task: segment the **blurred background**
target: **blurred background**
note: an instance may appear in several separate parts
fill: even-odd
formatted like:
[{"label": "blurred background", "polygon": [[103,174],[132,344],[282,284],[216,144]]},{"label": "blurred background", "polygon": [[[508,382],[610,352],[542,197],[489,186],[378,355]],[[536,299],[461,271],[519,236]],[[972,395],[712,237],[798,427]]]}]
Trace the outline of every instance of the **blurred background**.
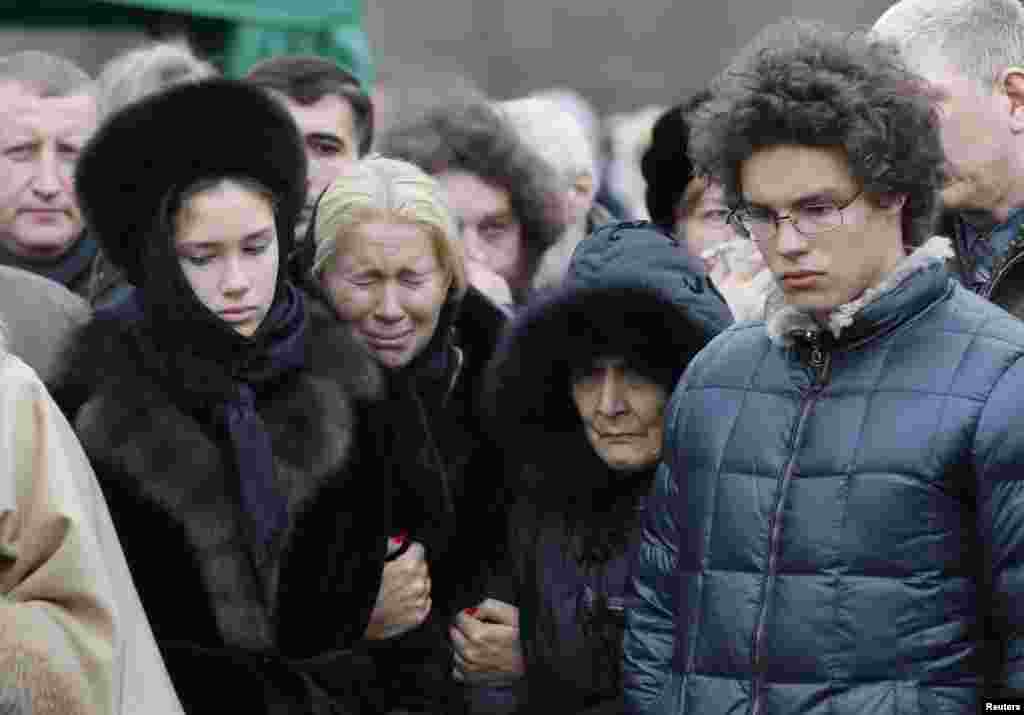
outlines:
[{"label": "blurred background", "polygon": [[621,218],[646,218],[639,161],[650,140],[651,124],[666,109],[702,87],[764,26],[788,15],[821,20],[852,30],[870,26],[893,0],[127,0],[125,0],[0,0],[0,54],[29,48],[65,55],[93,74],[112,56],[153,39],[184,41],[228,76],[242,76],[255,61],[277,54],[312,53],[330,56],[360,79],[373,97],[377,136],[439,103],[448,104],[471,98],[511,99],[542,90],[563,89],[558,102],[579,120],[598,155],[603,183],[621,197]]},{"label": "blurred background", "polygon": [[213,58],[228,74],[240,71],[263,50],[337,46],[335,54],[348,54],[366,82],[379,78],[383,84],[408,84],[408,78],[421,74],[424,82],[463,82],[498,98],[519,96],[537,88],[570,86],[588,98],[602,115],[654,104],[667,104],[704,84],[762,25],[788,15],[826,20],[848,28],[869,25],[892,0],[513,0],[197,0],[0,0],[0,53],[31,48],[63,53],[94,72],[105,59],[148,38],[187,33],[199,52]]}]

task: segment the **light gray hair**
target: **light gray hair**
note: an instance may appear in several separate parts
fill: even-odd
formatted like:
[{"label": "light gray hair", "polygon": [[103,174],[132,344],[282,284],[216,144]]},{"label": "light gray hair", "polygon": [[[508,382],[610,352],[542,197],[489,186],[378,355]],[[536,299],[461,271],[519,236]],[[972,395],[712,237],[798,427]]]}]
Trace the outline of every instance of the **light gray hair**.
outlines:
[{"label": "light gray hair", "polygon": [[104,65],[97,80],[99,106],[101,117],[106,117],[126,106],[159,91],[182,83],[196,81],[216,75],[217,71],[212,65],[196,57],[186,44],[178,42],[165,42],[152,44],[131,50],[116,56]]},{"label": "light gray hair", "polygon": [[93,80],[84,70],[68,59],[52,54],[36,51],[23,51],[0,57],[0,81],[15,81],[30,86],[43,97],[62,97],[94,91]]},{"label": "light gray hair", "polygon": [[596,185],[599,180],[593,148],[583,127],[576,118],[551,99],[535,96],[498,102],[495,106],[515,128],[526,143],[539,155],[551,164],[569,186],[581,175],[589,176]]},{"label": "light gray hair", "polygon": [[902,0],[891,6],[876,22],[871,30],[878,38],[895,43],[908,64],[919,72],[930,62],[944,60],[955,70],[987,89],[997,83],[1003,71],[1012,66],[1024,66],[1024,8],[1019,0]]}]

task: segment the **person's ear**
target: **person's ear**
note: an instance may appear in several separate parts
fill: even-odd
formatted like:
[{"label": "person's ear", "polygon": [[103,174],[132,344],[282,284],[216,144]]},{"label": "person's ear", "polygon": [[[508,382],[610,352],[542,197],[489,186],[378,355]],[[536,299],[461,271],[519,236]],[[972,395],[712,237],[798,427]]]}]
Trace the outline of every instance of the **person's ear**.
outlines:
[{"label": "person's ear", "polygon": [[1010,123],[1011,131],[1015,134],[1024,133],[1024,68],[1014,66],[1004,70],[1000,77],[999,88],[1003,94],[1007,97],[1010,115]]}]

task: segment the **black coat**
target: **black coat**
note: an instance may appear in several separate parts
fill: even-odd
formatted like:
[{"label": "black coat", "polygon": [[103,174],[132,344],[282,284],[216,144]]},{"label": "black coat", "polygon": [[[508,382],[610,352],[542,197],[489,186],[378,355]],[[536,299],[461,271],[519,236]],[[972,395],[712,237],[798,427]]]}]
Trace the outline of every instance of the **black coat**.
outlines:
[{"label": "black coat", "polygon": [[379,588],[388,537],[402,527],[394,520],[402,489],[394,481],[390,455],[394,446],[387,420],[372,403],[381,390],[379,373],[368,357],[325,310],[310,309],[306,369],[289,374],[257,397],[257,409],[271,435],[278,482],[288,490],[290,522],[277,568],[256,570],[247,547],[227,436],[207,416],[184,409],[175,394],[160,385],[144,370],[133,335],[112,320],[94,319],[79,335],[64,383],[68,394],[81,395],[86,384],[90,395],[75,416],[74,425],[101,482],[143,602],[175,686],[188,712],[305,713],[385,712],[399,702],[419,701],[426,712],[435,693],[411,693],[422,681],[419,665],[429,668],[438,658],[422,649],[401,647],[416,634],[374,645],[362,640]]},{"label": "black coat", "polygon": [[434,606],[438,617],[446,623],[457,610],[475,605],[484,597],[485,581],[503,556],[506,517],[504,495],[504,456],[496,443],[484,429],[480,402],[485,367],[493,354],[507,316],[487,298],[472,287],[458,304],[446,305],[433,340],[423,357],[443,355],[443,369],[425,366],[423,359],[406,369],[389,375],[390,397],[386,410],[392,417],[399,449],[397,472],[406,492],[416,496],[415,514],[404,515],[406,528],[425,543],[431,564]]}]

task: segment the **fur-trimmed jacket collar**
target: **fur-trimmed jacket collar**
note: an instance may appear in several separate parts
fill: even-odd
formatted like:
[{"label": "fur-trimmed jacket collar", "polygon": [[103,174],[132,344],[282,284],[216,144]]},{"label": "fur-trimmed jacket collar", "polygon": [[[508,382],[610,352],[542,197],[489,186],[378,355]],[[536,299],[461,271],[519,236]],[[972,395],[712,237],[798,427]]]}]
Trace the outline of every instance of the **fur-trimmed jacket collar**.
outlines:
[{"label": "fur-trimmed jacket collar", "polygon": [[[310,300],[306,368],[285,376],[257,398],[257,408],[271,437],[278,487],[288,495],[289,524],[279,552],[266,568],[254,568],[246,531],[248,527],[238,505],[237,480],[225,432],[209,415],[189,411],[170,387],[157,383],[142,365],[132,331],[112,319],[95,319],[82,329],[68,358],[64,386],[92,385],[91,393],[73,419],[77,433],[107,492],[117,527],[137,577],[144,602],[154,597],[153,567],[143,564],[179,550],[190,554],[203,586],[200,598],[213,613],[217,632],[212,642],[259,651],[278,647],[289,638],[279,609],[299,580],[315,582],[329,567],[309,554],[320,550],[295,544],[309,538],[323,540],[338,529],[323,519],[312,526],[307,514],[316,510],[324,492],[343,490],[352,479],[353,460],[359,452],[379,452],[360,443],[359,406],[374,399],[382,389],[378,367],[341,324]],[[159,639],[176,620],[160,601],[152,607],[153,625]],[[385,547],[386,534],[376,543],[368,533],[363,557],[372,560],[376,549]],[[200,627],[173,636],[211,643]],[[160,534],[180,534],[185,544],[162,543]],[[306,650],[310,642],[295,643],[294,650]],[[359,622],[358,608],[346,620]],[[169,575],[164,578],[177,582],[182,574]],[[358,630],[351,622],[342,631]],[[298,641],[310,634],[290,636]],[[352,543],[356,552],[365,545]]]},{"label": "fur-trimmed jacket collar", "polygon": [[859,298],[832,309],[824,326],[811,314],[785,303],[781,287],[775,282],[766,299],[767,336],[776,344],[788,348],[795,344],[799,336],[826,331],[837,341],[849,334],[852,326],[859,322],[870,322],[873,317],[870,308],[877,308],[886,300],[902,289],[913,277],[930,270],[944,268],[946,261],[954,255],[949,238],[934,236],[900,262],[877,286],[867,289]]}]

